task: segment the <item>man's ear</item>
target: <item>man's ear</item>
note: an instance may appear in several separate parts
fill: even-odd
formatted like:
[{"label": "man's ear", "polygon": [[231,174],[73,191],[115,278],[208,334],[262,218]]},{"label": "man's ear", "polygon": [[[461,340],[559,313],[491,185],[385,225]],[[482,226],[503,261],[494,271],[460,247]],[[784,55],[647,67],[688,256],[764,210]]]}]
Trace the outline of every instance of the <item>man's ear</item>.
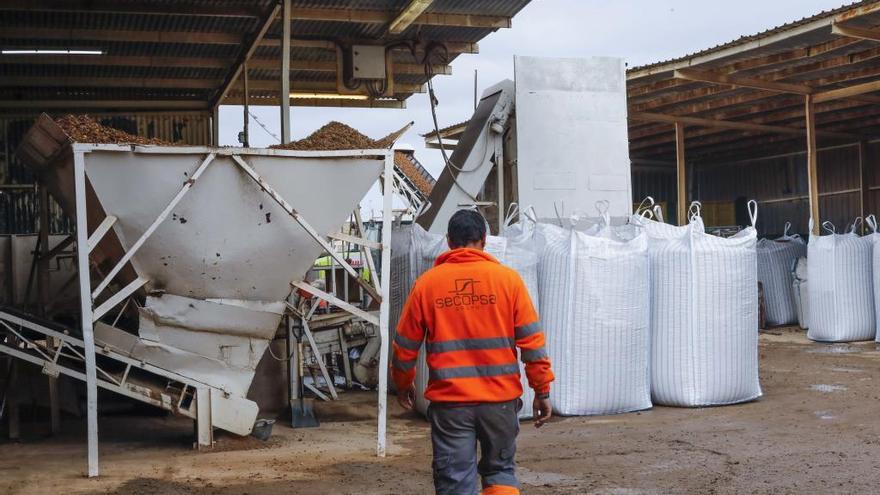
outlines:
[{"label": "man's ear", "polygon": [[448,246],[450,250],[454,248],[449,238],[448,233],[446,236],[447,243],[447,247]]},{"label": "man's ear", "polygon": [[484,235],[481,241],[480,247],[482,248],[480,249],[485,249],[487,238],[487,237],[488,236]]}]

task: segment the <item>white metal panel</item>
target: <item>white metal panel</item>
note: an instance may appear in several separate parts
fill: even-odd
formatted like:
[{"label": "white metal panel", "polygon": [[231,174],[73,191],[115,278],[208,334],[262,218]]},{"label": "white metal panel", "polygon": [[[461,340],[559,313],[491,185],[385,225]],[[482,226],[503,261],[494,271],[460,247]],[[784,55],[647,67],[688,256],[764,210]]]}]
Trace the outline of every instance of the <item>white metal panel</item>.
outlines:
[{"label": "white metal panel", "polygon": [[[150,279],[147,288],[189,297],[276,301],[284,299],[289,291],[289,283],[304,276],[322,250],[319,245],[226,156],[218,156],[183,199],[131,260],[138,275]],[[113,228],[127,250],[150,225],[193,173],[204,157],[196,153],[163,154],[97,150],[85,153],[87,174],[105,211],[120,218]],[[336,158],[328,159],[252,154],[242,150],[244,158],[324,236],[340,226],[379,175],[382,161],[368,158]]]},{"label": "white metal panel", "polygon": [[593,212],[595,202],[602,199],[610,202],[609,214],[619,220],[628,216],[632,210],[629,150],[627,128],[625,65],[621,59],[602,57],[579,59],[567,58],[563,59],[516,56],[515,61],[517,132],[517,166],[519,203],[535,207],[540,218],[553,218],[557,212],[566,215],[576,212]]}]

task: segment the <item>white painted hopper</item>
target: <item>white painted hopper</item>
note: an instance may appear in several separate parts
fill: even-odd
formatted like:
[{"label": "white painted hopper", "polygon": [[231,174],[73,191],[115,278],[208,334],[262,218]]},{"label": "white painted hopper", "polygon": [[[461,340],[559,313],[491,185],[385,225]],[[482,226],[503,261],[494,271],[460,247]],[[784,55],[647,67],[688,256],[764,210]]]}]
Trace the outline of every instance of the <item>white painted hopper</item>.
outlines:
[{"label": "white painted hopper", "polygon": [[[139,337],[136,342],[109,324],[95,326],[96,343],[220,390],[244,411],[222,427],[240,434],[249,433],[257,413],[255,404],[245,399],[257,365],[279,325],[292,282],[302,280],[323,248],[236,161],[242,160],[322,237],[337,231],[382,172],[387,151],[313,152],[256,149],[72,144],[62,141],[52,119],[44,118],[28,133],[18,155],[31,165],[69,215],[76,216],[72,161],[82,157],[86,178],[93,191],[86,199],[90,235],[106,215],[117,219],[103,242],[121,246],[101,253],[115,265],[126,252],[135,251],[129,260],[134,273],[122,272],[114,279],[118,288],[137,278],[145,280],[146,305],[139,309]],[[163,211],[184,188],[186,192],[163,218]],[[116,290],[107,289],[95,301],[97,305]],[[138,242],[159,218],[158,226],[142,242]],[[191,180],[206,160],[210,160],[196,180]],[[102,279],[93,276],[93,289]]]}]

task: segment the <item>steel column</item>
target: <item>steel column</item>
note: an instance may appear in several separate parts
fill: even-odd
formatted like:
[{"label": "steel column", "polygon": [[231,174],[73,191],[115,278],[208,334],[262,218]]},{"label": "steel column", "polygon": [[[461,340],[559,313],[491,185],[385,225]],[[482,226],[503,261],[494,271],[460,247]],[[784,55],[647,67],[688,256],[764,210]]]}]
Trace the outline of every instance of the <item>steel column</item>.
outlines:
[{"label": "steel column", "polygon": [[86,369],[88,453],[88,477],[99,476],[98,443],[97,402],[97,380],[92,308],[90,271],[88,245],[88,236],[84,153],[80,152],[74,152],[74,172],[76,211],[77,257],[82,331]]},{"label": "steel column", "polygon": [[243,137],[244,137],[242,145],[245,147],[250,147],[249,134],[249,79],[247,63],[245,62],[242,69],[243,93]]},{"label": "steel column", "polygon": [[[859,161],[858,159],[860,183],[859,188],[860,216],[865,219],[868,210],[868,199],[869,181],[868,168],[866,163],[867,159],[867,141],[863,140],[858,143]],[[862,223],[862,234],[867,234],[867,228],[864,221]]]},{"label": "steel column", "polygon": [[392,176],[394,172],[393,150],[386,155],[383,179],[384,183],[383,192],[383,214],[381,240],[382,247],[381,258],[381,295],[379,325],[380,339],[380,353],[378,395],[378,428],[377,455],[383,458],[386,454],[387,400],[387,392],[389,359],[389,327],[390,297],[391,247],[393,195]]},{"label": "steel column", "polygon": [[282,25],[281,54],[281,72],[280,103],[281,143],[285,144],[290,142],[290,49],[291,27],[291,0],[283,0]]}]

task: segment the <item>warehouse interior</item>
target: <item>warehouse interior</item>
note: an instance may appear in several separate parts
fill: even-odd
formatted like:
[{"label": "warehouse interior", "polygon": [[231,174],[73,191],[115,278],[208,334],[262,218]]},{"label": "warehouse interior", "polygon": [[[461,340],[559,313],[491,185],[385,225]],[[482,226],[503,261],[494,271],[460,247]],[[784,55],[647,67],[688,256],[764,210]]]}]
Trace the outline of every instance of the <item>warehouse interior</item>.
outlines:
[{"label": "warehouse interior", "polygon": [[[468,120],[416,130],[444,167],[435,177],[401,139],[412,123],[382,138],[333,121],[298,142],[291,138],[298,107],[402,111],[414,97],[434,99],[433,81],[451,75],[459,57],[480,57],[480,42],[525,20],[529,0],[216,0],[32,0],[0,3],[0,471],[11,473],[0,485],[8,493],[432,493],[431,437],[421,396],[412,412],[398,406],[389,377],[397,322],[414,281],[446,247],[442,230],[451,210],[474,207],[484,215],[496,245],[486,249],[552,301],[565,301],[569,328],[586,328],[609,309],[590,304],[627,293],[615,284],[642,265],[623,263],[603,278],[586,269],[568,273],[607,284],[575,294],[543,290],[546,258],[574,257],[580,233],[598,227],[621,243],[634,242],[628,229],[684,228],[708,245],[724,245],[727,276],[690,288],[687,309],[728,298],[703,317],[740,341],[710,348],[732,359],[693,358],[690,367],[734,371],[707,384],[737,389],[720,400],[667,399],[639,374],[640,405],[590,409],[561,400],[550,427],[531,429],[527,382],[517,460],[524,493],[725,493],[866,492],[876,485],[878,345],[871,293],[844,308],[872,322],[872,334],[828,339],[807,333],[806,238],[851,230],[874,242],[869,218],[880,206],[880,0],[858,1],[676,58],[632,66],[617,58],[558,59],[515,55],[515,81],[490,81]],[[555,362],[606,367],[605,384],[622,394],[620,363],[652,373],[650,354],[629,360],[633,348],[657,347],[639,333],[618,355],[603,348],[590,355],[563,339],[548,345]],[[775,321],[762,273],[761,244],[793,249],[783,268],[786,293],[797,292],[797,315]],[[251,147],[250,107],[277,107],[281,143],[269,148]],[[220,146],[220,106],[243,106],[239,147]],[[625,317],[671,304],[652,287],[618,308]],[[368,219],[359,203],[370,188],[380,191],[382,212]],[[746,244],[759,261],[756,281],[738,272]],[[546,237],[559,225],[573,234],[556,253]],[[859,283],[872,284],[870,251],[858,260]],[[560,146],[534,146],[538,128],[555,134]],[[581,400],[575,373],[558,373],[571,396]],[[702,326],[676,356],[701,349]],[[584,196],[555,211],[556,195]],[[830,282],[823,297],[852,293]],[[579,147],[604,143],[595,155],[578,154]],[[528,264],[517,249],[544,251]],[[418,375],[416,388],[423,392],[428,377]],[[172,358],[151,353],[155,344]]]}]

